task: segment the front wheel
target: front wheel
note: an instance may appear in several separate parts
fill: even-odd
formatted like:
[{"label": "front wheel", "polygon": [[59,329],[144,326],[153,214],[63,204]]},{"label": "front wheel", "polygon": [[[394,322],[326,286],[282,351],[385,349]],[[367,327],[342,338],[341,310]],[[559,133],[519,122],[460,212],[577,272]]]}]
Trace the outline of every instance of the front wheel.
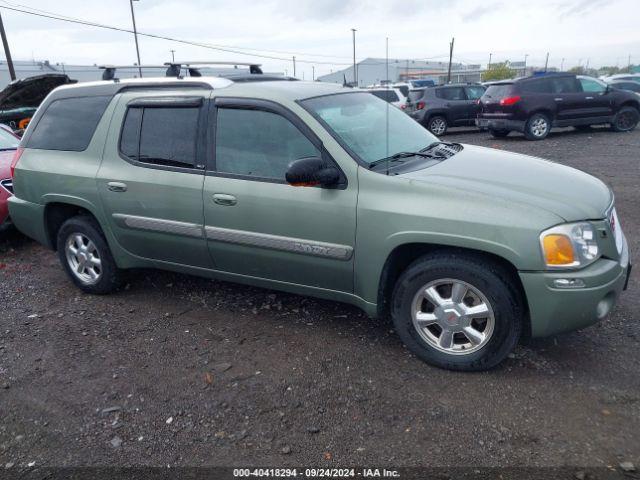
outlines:
[{"label": "front wheel", "polygon": [[432,117],[428,120],[427,125],[427,129],[432,133],[437,136],[445,134],[448,128],[448,124],[446,118],[442,116],[437,115],[437,116]]},{"label": "front wheel", "polygon": [[547,116],[541,113],[538,113],[531,116],[526,123],[524,132],[525,136],[528,140],[542,140],[546,138],[550,132],[551,128],[551,121]]},{"label": "front wheel", "polygon": [[57,248],[60,260],[69,277],[77,287],[86,293],[99,294],[109,293],[117,289],[121,282],[122,272],[117,266],[99,226],[91,216],[82,215],[71,218],[64,222],[58,231],[57,240]]},{"label": "front wheel", "polygon": [[472,254],[452,252],[426,255],[413,263],[400,277],[394,290],[392,301],[392,317],[396,331],[410,350],[424,361],[438,367],[452,370],[477,371],[489,369],[503,361],[516,345],[521,334],[523,322],[522,300],[509,271],[497,263]]},{"label": "front wheel", "polygon": [[611,126],[612,130],[618,132],[625,132],[634,130],[640,120],[640,112],[636,109],[632,107],[622,107],[614,117]]}]

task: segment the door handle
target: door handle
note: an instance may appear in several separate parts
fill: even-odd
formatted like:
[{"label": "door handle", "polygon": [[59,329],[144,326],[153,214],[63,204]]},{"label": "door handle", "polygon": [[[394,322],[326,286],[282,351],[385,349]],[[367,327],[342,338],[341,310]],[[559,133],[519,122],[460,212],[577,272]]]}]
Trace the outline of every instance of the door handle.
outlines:
[{"label": "door handle", "polygon": [[237,200],[235,196],[227,194],[217,193],[212,196],[214,203],[224,206],[232,206],[237,204]]},{"label": "door handle", "polygon": [[555,101],[563,101],[563,98],[554,98]]},{"label": "door handle", "polygon": [[586,98],[587,100],[591,100],[595,98],[591,96],[587,96]]},{"label": "door handle", "polygon": [[127,191],[127,186],[125,183],[121,182],[108,182],[107,185],[109,190],[115,192],[123,192]]}]

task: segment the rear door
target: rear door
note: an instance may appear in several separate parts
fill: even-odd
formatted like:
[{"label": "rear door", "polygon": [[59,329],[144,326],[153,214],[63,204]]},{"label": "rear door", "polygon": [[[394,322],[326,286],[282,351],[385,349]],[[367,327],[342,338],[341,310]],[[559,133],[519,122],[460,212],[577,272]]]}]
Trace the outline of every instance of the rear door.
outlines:
[{"label": "rear door", "polygon": [[465,91],[469,101],[468,105],[469,113],[469,120],[473,123],[478,115],[480,111],[480,98],[484,95],[485,91],[484,87],[480,85],[473,85],[465,87]]},{"label": "rear door", "polygon": [[204,217],[209,249],[216,269],[243,276],[347,292],[353,291],[353,271],[356,219],[357,178],[334,188],[294,187],[285,182],[285,172],[292,161],[307,157],[320,157],[334,164],[318,138],[293,112],[277,103],[260,100],[233,98],[216,98],[211,113],[212,122],[209,165],[204,187]]},{"label": "rear door", "polygon": [[571,75],[566,77],[549,77],[554,101],[556,105],[556,123],[560,125],[566,124],[570,124],[575,120],[589,116],[589,105],[586,101],[586,96],[582,90],[576,78]]},{"label": "rear door", "polygon": [[133,255],[159,261],[208,268],[211,264],[203,232],[203,217],[202,194],[205,167],[203,134],[206,117],[205,99],[198,95],[160,96],[130,92],[122,95],[113,117],[101,166],[96,179],[103,207],[115,237],[121,246]]},{"label": "rear door", "polygon": [[471,105],[466,95],[464,87],[459,86],[454,87],[437,87],[435,92],[436,96],[444,102],[443,106],[446,108],[448,115],[449,122],[452,124],[466,124],[471,116]]}]

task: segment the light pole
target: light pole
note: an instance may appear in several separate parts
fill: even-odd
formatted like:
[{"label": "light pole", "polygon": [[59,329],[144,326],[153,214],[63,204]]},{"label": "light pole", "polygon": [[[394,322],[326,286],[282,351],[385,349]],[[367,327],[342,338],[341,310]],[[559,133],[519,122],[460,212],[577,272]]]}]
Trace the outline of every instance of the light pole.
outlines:
[{"label": "light pole", "polygon": [[3,22],[0,15],[0,33],[2,40],[9,72],[11,80],[16,80],[16,76],[12,59],[7,38],[6,35]]},{"label": "light pole", "polygon": [[315,67],[316,66],[312,65],[312,81],[315,81]]},{"label": "light pole", "polygon": [[175,63],[175,50],[171,49],[170,51],[172,55],[172,63],[176,64]]},{"label": "light pole", "polygon": [[133,3],[133,1],[140,1],[138,0],[130,0],[131,13],[134,32],[134,36],[136,48],[137,58],[139,73],[140,78],[142,78],[141,62],[140,57],[139,46],[138,41],[136,24]]},{"label": "light pole", "polygon": [[296,57],[294,56],[292,57],[293,61],[293,77],[296,77]]},{"label": "light pole", "polygon": [[527,54],[525,54],[524,59],[524,65],[523,72],[523,76],[526,76],[526,71],[527,59],[529,55]]},{"label": "light pole", "polygon": [[354,74],[353,72],[355,86],[358,86],[357,72],[356,67],[356,48],[355,37],[356,29],[352,27],[353,49],[353,66]]},{"label": "light pole", "polygon": [[560,69],[561,73],[563,71],[564,61],[565,63],[565,58],[563,57],[561,61],[561,65]]}]

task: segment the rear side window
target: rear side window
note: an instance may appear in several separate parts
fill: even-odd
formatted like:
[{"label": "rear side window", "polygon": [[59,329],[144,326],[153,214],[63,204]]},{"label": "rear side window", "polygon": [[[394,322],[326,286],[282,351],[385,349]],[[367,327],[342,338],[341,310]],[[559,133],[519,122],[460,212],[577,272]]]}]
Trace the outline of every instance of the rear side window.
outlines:
[{"label": "rear side window", "polygon": [[401,86],[397,86],[397,87],[405,97],[408,95],[409,91],[409,87],[406,85],[399,85]]},{"label": "rear side window", "polygon": [[466,96],[463,87],[450,87],[448,88],[441,88],[436,90],[436,96],[439,98],[449,100],[466,100]]},{"label": "rear side window", "polygon": [[554,93],[574,93],[579,92],[579,90],[576,79],[572,77],[561,77],[559,78],[552,78],[551,81]]},{"label": "rear side window", "polygon": [[521,88],[523,92],[532,93],[553,93],[553,90],[551,82],[547,77],[542,79],[538,79],[525,82],[521,83]]},{"label": "rear side window", "polygon": [[469,86],[471,87],[466,87],[467,95],[470,100],[476,100],[480,98],[481,98],[485,91],[484,87],[480,86]]},{"label": "rear side window", "polygon": [[130,107],[127,112],[120,139],[120,150],[121,154],[133,160],[153,165],[192,168],[196,166],[196,153],[198,122],[200,109],[193,107]]},{"label": "rear side window", "polygon": [[91,97],[81,97],[55,100],[49,105],[35,127],[27,141],[26,147],[37,149],[72,151],[84,151],[88,147],[97,126],[112,97],[108,96],[95,96]]}]

